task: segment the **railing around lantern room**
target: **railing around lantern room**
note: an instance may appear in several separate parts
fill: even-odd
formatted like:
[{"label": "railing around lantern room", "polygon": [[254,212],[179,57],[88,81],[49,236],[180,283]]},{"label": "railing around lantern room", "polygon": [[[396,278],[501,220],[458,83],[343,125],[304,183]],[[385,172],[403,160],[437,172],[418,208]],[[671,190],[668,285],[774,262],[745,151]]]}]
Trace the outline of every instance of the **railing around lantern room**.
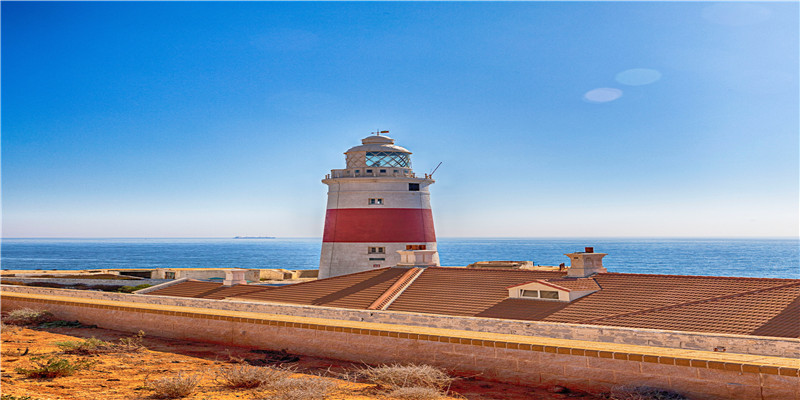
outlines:
[{"label": "railing around lantern room", "polygon": [[346,169],[331,170],[331,174],[326,174],[325,179],[351,177],[399,177],[416,178],[416,174],[409,169],[385,167],[367,167],[369,168]]}]

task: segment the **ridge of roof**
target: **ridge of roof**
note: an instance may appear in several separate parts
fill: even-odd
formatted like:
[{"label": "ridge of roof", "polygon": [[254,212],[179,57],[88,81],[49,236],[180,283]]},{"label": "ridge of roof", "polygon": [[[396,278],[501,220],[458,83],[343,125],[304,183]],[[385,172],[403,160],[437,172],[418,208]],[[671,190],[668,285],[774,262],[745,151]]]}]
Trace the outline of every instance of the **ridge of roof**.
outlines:
[{"label": "ridge of roof", "polygon": [[[794,278],[778,278],[756,277],[743,277],[721,276],[695,275],[660,274],[626,273],[628,272],[601,272],[594,275],[612,275],[654,277],[668,277],[683,278],[685,277],[711,279],[740,280],[769,281],[800,281],[800,279]],[[456,266],[434,266],[426,268],[430,269],[451,270],[489,271],[518,272],[548,272],[557,273],[561,272],[566,273],[567,268],[563,270],[544,270],[526,269],[492,268],[471,268]]]},{"label": "ridge of roof", "polygon": [[369,310],[384,310],[422,273],[423,269],[419,267],[413,267],[406,272],[391,286],[372,303],[366,308]]},{"label": "ridge of roof", "polygon": [[691,275],[660,274],[625,273],[623,272],[601,272],[596,275],[613,275],[636,276],[649,276],[668,277],[683,278],[687,277],[694,278],[720,279],[731,280],[747,280],[770,281],[791,281],[800,282],[800,279],[792,278],[777,278],[755,277],[743,277],[721,276]]},{"label": "ridge of roof", "polygon": [[282,287],[288,287],[286,286],[297,287],[303,285],[312,284],[316,282],[324,281],[328,281],[339,278],[346,277],[370,273],[377,271],[387,270],[391,268],[396,268],[394,267],[385,267],[381,268],[373,269],[349,274],[340,275],[332,277],[320,279],[311,280],[277,287],[274,289],[279,289]]},{"label": "ridge of roof", "polygon": [[451,270],[457,270],[480,271],[492,271],[515,272],[540,273],[544,272],[547,273],[562,273],[566,274],[566,268],[563,270],[539,270],[533,269],[511,268],[472,268],[456,266],[433,266],[429,267],[426,267],[426,269]]},{"label": "ridge of roof", "polygon": [[642,314],[676,308],[716,301],[767,291],[780,289],[795,286],[800,286],[800,280],[797,282],[776,286],[756,289],[748,291],[730,294],[680,303],[673,304],[628,312],[615,314],[601,317],[582,320],[573,322],[579,324],[586,324],[614,318],[632,315]]}]

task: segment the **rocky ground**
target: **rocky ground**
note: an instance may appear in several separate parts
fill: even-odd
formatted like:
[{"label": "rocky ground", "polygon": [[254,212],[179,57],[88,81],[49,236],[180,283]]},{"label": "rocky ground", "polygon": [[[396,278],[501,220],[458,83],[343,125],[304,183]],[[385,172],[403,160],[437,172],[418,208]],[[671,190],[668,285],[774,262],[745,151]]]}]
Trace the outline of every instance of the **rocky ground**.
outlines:
[{"label": "rocky ground", "polygon": [[[2,400],[48,400],[52,399],[77,400],[148,399],[155,396],[148,382],[180,373],[185,376],[197,375],[201,381],[195,392],[184,398],[197,400],[228,399],[260,399],[269,397],[270,393],[259,389],[228,389],[217,380],[219,368],[247,364],[254,365],[281,365],[293,368],[294,377],[304,374],[318,376],[335,384],[335,388],[328,399],[391,399],[374,385],[345,379],[347,373],[364,367],[343,361],[292,355],[278,352],[182,341],[145,336],[142,340],[145,350],[82,355],[65,354],[55,343],[68,341],[81,342],[91,337],[110,342],[118,342],[120,338],[130,338],[132,334],[109,330],[87,327],[67,327],[33,328],[4,326],[0,348]],[[573,398],[593,400],[597,397],[560,388],[534,388],[504,384],[482,380],[478,377],[459,377],[452,385],[447,399],[487,400],[492,399],[554,399]],[[89,365],[70,376],[47,379],[29,378],[16,370],[31,367],[35,356],[56,356],[75,362],[86,361]]]}]

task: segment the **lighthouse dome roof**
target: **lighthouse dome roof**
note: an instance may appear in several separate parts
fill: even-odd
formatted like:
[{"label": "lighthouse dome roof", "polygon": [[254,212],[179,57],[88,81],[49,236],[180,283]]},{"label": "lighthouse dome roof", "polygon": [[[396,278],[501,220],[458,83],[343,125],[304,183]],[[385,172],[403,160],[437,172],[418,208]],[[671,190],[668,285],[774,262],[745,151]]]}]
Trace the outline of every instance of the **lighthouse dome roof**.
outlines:
[{"label": "lighthouse dome roof", "polygon": [[387,136],[379,135],[371,135],[361,140],[363,145],[356,146],[349,149],[345,152],[345,154],[353,152],[399,152],[411,154],[410,151],[400,146],[394,145],[395,140]]}]

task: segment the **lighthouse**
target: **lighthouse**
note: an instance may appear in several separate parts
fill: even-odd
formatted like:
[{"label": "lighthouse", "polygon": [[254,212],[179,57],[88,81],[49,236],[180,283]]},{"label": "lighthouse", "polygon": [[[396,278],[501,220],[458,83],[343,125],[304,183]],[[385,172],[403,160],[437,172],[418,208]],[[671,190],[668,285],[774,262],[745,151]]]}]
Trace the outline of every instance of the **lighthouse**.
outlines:
[{"label": "lighthouse", "polygon": [[410,151],[395,144],[395,140],[385,135],[389,131],[380,131],[363,139],[361,145],[353,147],[346,151],[346,169],[333,169],[322,181],[328,188],[327,206],[320,262],[319,278],[325,278],[385,267],[403,265],[424,266],[439,265],[430,199],[429,187],[435,181],[427,174],[420,178],[412,171]]}]

